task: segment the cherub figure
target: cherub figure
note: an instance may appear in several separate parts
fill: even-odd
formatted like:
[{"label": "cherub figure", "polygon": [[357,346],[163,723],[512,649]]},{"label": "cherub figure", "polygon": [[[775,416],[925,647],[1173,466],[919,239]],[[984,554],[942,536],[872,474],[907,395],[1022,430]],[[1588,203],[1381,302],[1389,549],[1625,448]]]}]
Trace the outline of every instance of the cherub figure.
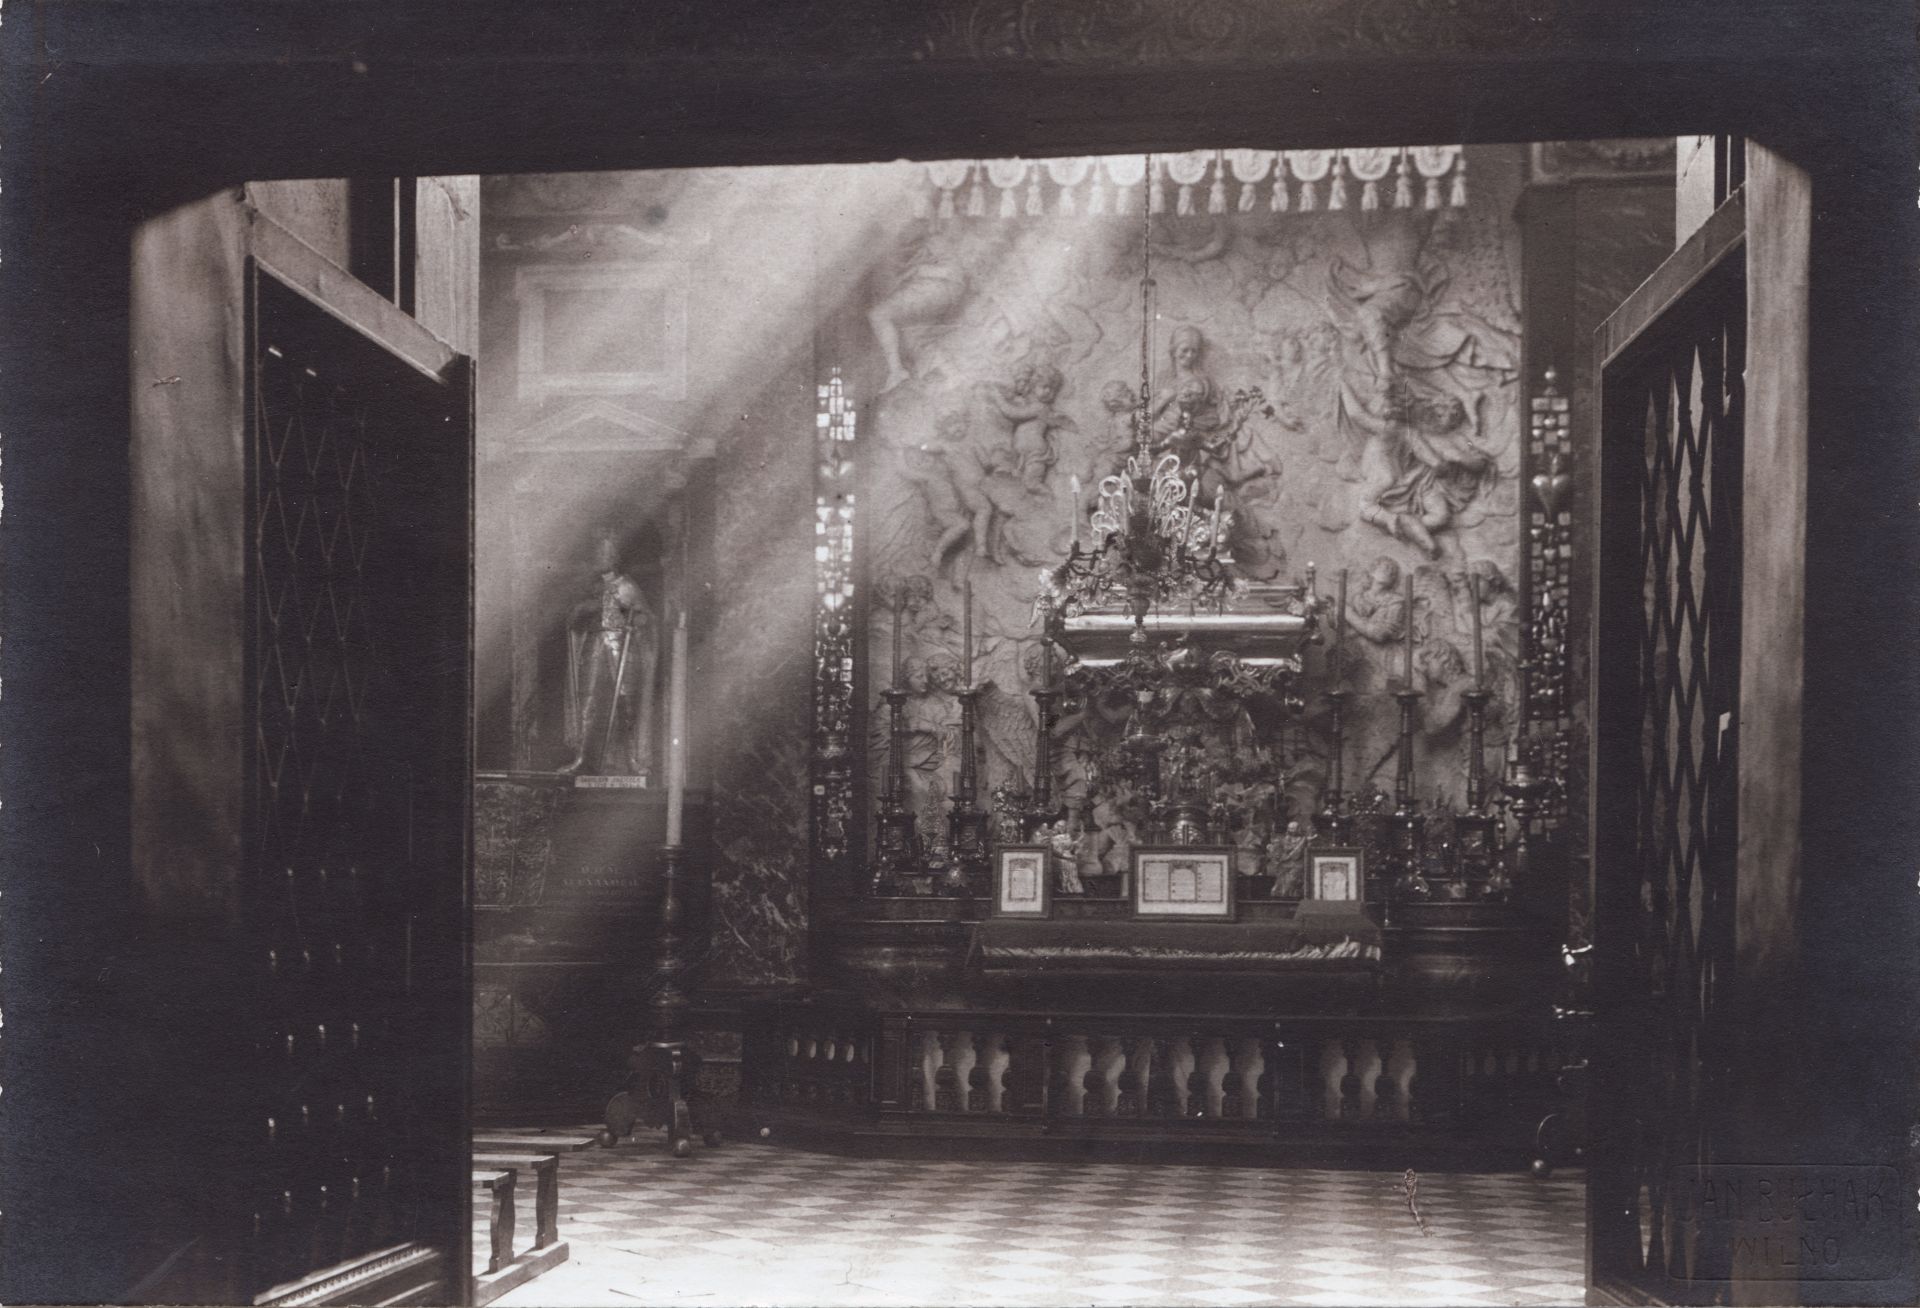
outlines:
[{"label": "cherub figure", "polygon": [[962,489],[964,481],[955,460],[968,458],[964,446],[968,423],[965,413],[953,410],[936,419],[936,440],[906,447],[902,452],[902,478],[922,500],[935,541],[929,553],[930,569],[937,575],[947,557],[976,531],[977,516]]},{"label": "cherub figure", "polygon": [[1088,847],[1101,872],[1122,873],[1130,870],[1131,851],[1139,839],[1136,824],[1127,811],[1132,794],[1121,787],[1101,794],[1095,801],[1093,813],[1094,830]]},{"label": "cherub figure", "polygon": [[1375,643],[1391,644],[1405,639],[1409,618],[1400,565],[1390,557],[1378,556],[1372,565],[1362,586],[1348,598],[1348,622],[1365,638]]},{"label": "cherub figure", "polygon": [[1053,432],[1075,428],[1072,419],[1054,407],[1065,381],[1061,371],[1052,365],[1023,360],[1017,366],[1008,384],[983,383],[981,389],[989,408],[1010,427],[1004,444],[1011,453],[1002,459],[1006,469],[1029,490],[1040,490],[1057,457]]}]

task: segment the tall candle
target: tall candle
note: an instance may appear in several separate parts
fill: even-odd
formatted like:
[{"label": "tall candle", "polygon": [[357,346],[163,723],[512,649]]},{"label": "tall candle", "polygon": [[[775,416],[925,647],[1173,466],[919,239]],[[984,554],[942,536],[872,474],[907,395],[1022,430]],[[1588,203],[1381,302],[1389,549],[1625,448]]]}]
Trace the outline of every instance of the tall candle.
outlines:
[{"label": "tall candle", "polygon": [[970,577],[963,581],[963,655],[965,671],[965,687],[970,690],[973,685],[972,591]]},{"label": "tall candle", "polygon": [[1079,538],[1082,485],[1078,476],[1074,475],[1070,479],[1071,498],[1070,513],[1070,546],[1077,549],[1080,542]]},{"label": "tall candle", "polygon": [[1412,690],[1413,680],[1414,632],[1414,578],[1410,570],[1406,577],[1405,619],[1406,633],[1403,676],[1408,690]]},{"label": "tall candle", "polygon": [[896,601],[893,611],[892,640],[892,668],[891,673],[892,689],[901,690],[902,668],[902,605]]},{"label": "tall candle", "polygon": [[1348,570],[1344,568],[1340,571],[1338,580],[1336,621],[1333,651],[1335,670],[1337,676],[1340,659],[1343,653],[1344,639],[1347,617],[1347,600]]},{"label": "tall candle", "polygon": [[1054,662],[1053,643],[1049,634],[1043,631],[1041,639],[1043,654],[1042,679],[1042,690],[1050,689],[1053,678],[1054,668]]},{"label": "tall candle", "polygon": [[1485,682],[1480,593],[1478,576],[1470,572],[1468,578],[1470,597],[1472,604],[1473,670],[1476,689],[1484,689]]},{"label": "tall candle", "polygon": [[666,845],[677,848],[682,842],[686,777],[687,689],[688,650],[686,614],[684,610],[678,613],[672,637],[669,701],[669,741]]}]

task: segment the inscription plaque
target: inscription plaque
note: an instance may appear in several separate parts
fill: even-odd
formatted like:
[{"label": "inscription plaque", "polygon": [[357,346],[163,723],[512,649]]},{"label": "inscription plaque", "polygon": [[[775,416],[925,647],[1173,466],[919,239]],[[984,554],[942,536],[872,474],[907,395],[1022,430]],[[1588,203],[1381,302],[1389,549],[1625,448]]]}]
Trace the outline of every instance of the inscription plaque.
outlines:
[{"label": "inscription plaque", "polygon": [[1670,1173],[1674,1223],[1694,1247],[1692,1280],[1777,1280],[1876,1281],[1900,1275],[1904,1216],[1898,1172],[1887,1166],[1713,1165],[1677,1168]]}]

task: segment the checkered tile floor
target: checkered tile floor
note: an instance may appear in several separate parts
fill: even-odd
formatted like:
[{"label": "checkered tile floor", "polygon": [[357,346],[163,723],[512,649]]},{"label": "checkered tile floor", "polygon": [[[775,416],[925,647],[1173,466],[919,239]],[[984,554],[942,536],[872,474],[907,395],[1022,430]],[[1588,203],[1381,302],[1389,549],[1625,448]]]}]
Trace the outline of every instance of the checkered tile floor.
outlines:
[{"label": "checkered tile floor", "polygon": [[571,1261],[498,1299],[499,1307],[680,1304],[818,1306],[1015,1305],[1579,1305],[1583,1300],[1584,1203],[1579,1178],[1563,1174],[1541,1183],[1522,1175],[1421,1174],[1418,1193],[1426,1234],[1408,1214],[1398,1173],[1110,1163],[1031,1163],[850,1159],[755,1142],[725,1144],[680,1162],[665,1155],[657,1134],[642,1133],[637,1141],[561,1156],[561,1236],[571,1243]]}]

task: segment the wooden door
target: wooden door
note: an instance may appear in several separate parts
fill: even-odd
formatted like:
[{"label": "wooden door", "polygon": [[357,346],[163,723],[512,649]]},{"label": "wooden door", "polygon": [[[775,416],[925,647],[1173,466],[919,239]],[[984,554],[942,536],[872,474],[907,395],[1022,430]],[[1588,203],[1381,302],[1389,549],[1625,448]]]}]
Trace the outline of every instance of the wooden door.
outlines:
[{"label": "wooden door", "polygon": [[382,300],[318,266],[301,247],[263,225],[248,269],[246,706],[248,767],[241,911],[252,1028],[230,1214],[238,1228],[238,1287],[255,1302],[459,1301],[466,1294],[468,1257],[467,1065],[470,1017],[467,891],[469,877],[472,367]]},{"label": "wooden door", "polygon": [[1590,1100],[1589,1273],[1595,1289],[1635,1302],[1680,1302],[1721,1297],[1727,1272],[1680,1217],[1685,1176],[1716,1159],[1728,1089],[1726,989],[1733,979],[1741,600],[1741,498],[1746,347],[1745,212],[1737,192],[1599,330],[1600,421],[1593,767],[1595,1021]]}]

